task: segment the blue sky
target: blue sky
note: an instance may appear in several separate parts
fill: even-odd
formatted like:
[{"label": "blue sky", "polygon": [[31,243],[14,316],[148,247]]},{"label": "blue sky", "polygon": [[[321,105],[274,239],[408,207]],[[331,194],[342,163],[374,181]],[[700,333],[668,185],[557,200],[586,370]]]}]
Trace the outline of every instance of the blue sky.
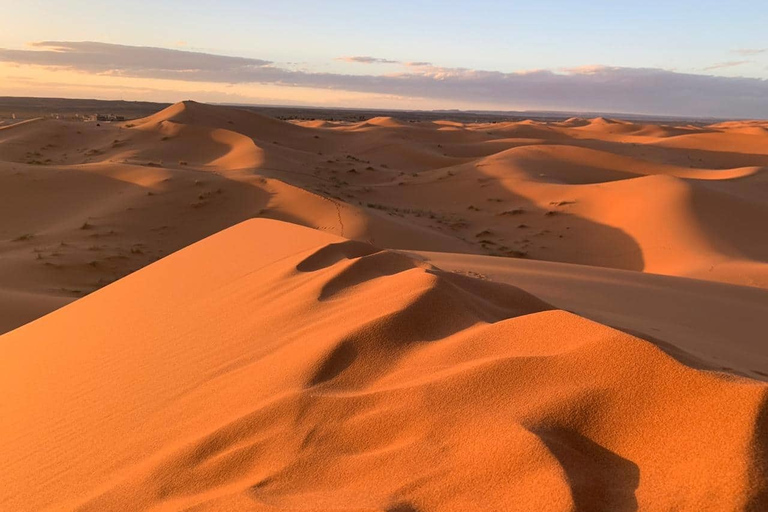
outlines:
[{"label": "blue sky", "polygon": [[[595,66],[639,69],[647,68],[694,75],[768,79],[768,35],[768,2],[754,0],[644,1],[471,1],[312,1],[300,0],[268,1],[221,0],[214,2],[169,0],[159,1],[25,0],[0,0],[3,13],[0,23],[0,49],[27,50],[30,42],[45,41],[70,42],[91,41],[132,46],[146,46],[266,60],[283,69],[313,73],[331,73],[343,75],[380,75],[406,72],[401,64],[362,64],[338,59],[345,56],[368,56],[401,62],[430,62],[435,68],[480,70],[507,73],[544,69],[558,73],[568,69]],[[396,95],[379,88],[354,91],[353,107],[366,100],[361,95],[377,94],[368,100],[395,107]],[[469,106],[472,98],[455,96],[428,102],[429,106]],[[333,83],[333,101],[345,103],[339,91],[345,84]],[[217,86],[206,85],[204,89],[212,95]],[[509,107],[526,107],[510,100]],[[238,86],[236,95],[248,95]],[[160,90],[172,92],[166,83]],[[480,101],[478,107],[493,106]],[[21,58],[17,65],[28,66]]]}]

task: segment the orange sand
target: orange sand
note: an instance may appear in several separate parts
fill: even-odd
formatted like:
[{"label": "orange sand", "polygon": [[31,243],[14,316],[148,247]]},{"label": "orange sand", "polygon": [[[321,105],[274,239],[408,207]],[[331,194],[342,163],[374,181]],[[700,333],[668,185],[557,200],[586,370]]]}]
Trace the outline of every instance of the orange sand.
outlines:
[{"label": "orange sand", "polygon": [[250,112],[185,102],[142,120],[110,126],[43,119],[0,128],[0,332],[22,326],[0,337],[0,510],[195,510],[293,510],[423,512],[440,510],[643,511],[768,511],[768,352],[763,344],[768,327],[768,131],[762,122],[734,122],[705,127],[643,125],[605,119],[465,125],[447,122],[409,124],[383,117],[356,124],[275,121]]},{"label": "orange sand", "polygon": [[2,338],[2,388],[6,399],[0,404],[3,484],[0,504],[11,510],[548,510],[763,510],[766,502],[766,385],[685,367],[645,341],[552,307],[518,288],[439,271],[406,256],[293,225],[253,219],[204,240]]}]

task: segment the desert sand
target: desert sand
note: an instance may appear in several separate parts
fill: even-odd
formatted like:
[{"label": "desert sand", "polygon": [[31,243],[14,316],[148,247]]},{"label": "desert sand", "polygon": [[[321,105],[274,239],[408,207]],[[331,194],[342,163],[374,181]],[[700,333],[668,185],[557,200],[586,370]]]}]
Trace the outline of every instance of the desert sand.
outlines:
[{"label": "desert sand", "polygon": [[143,120],[102,124],[39,119],[0,127],[0,333],[0,450],[0,510],[320,510],[421,512],[443,510],[641,511],[767,511],[768,507],[768,235],[768,123],[742,121],[706,126],[661,126],[606,119],[480,124],[373,119],[357,124],[324,121],[284,122],[241,110],[183,101]]}]

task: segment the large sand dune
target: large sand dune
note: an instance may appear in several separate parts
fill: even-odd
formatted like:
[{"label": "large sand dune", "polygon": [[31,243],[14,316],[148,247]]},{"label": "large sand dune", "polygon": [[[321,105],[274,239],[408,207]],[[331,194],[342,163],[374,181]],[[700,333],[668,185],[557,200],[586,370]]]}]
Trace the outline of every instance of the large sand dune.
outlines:
[{"label": "large sand dune", "polygon": [[441,271],[408,256],[285,223],[253,219],[204,240],[2,338],[0,424],[3,481],[0,503],[7,510],[629,510],[763,510],[767,505],[766,385],[693,368],[678,362],[648,342],[558,309],[515,287]]},{"label": "large sand dune", "polygon": [[282,122],[245,110],[182,102],[144,119],[121,123],[89,123],[39,119],[0,127],[0,334],[0,411],[0,510],[349,510],[404,512],[443,510],[711,511],[768,511],[768,350],[768,130],[762,122],[731,122],[708,126],[664,126],[605,119],[479,124],[402,121],[384,116],[361,122]]}]

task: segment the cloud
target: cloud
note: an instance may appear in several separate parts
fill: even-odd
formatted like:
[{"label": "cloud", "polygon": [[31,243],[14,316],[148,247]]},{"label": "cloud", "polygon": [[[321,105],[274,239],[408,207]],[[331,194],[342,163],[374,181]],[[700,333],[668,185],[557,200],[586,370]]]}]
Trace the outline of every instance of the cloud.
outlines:
[{"label": "cloud", "polygon": [[336,60],[353,63],[374,64],[400,64],[400,61],[374,57],[368,56],[345,56],[343,57],[336,58]]},{"label": "cloud", "polygon": [[768,117],[768,79],[714,76],[705,74],[681,73],[662,69],[590,66],[558,70],[534,70],[508,73],[461,68],[440,67],[421,63],[403,68],[403,72],[381,75],[327,73],[283,68],[267,60],[224,56],[197,52],[96,43],[42,42],[27,50],[0,49],[0,62],[35,65],[109,76],[167,79],[214,84],[252,84],[319,89],[429,99],[431,104],[452,104],[475,105],[479,108],[620,112],[629,112],[668,115],[690,115],[728,117]]},{"label": "cloud", "polygon": [[240,72],[245,73],[272,64],[271,61],[257,59],[216,55],[203,53],[162,48],[129,46],[95,42],[66,42],[44,41],[30,44],[33,50],[0,49],[0,61],[47,66],[64,67],[86,72],[120,74],[135,76],[187,79],[189,75],[197,75]]},{"label": "cloud", "polygon": [[764,49],[738,49],[732,50],[732,53],[739,54],[737,55],[747,56],[760,54],[764,53],[768,51],[768,49],[762,48]]},{"label": "cloud", "polygon": [[741,60],[737,61],[729,61],[717,63],[702,69],[706,71],[718,69],[734,67],[746,64],[753,62],[749,60]]},{"label": "cloud", "polygon": [[[620,67],[611,67],[600,65],[585,65],[583,66],[574,67],[566,68],[561,68],[562,72],[575,75],[592,75],[611,71],[615,71],[621,69]],[[531,73],[545,70],[534,70],[528,72]]]}]

